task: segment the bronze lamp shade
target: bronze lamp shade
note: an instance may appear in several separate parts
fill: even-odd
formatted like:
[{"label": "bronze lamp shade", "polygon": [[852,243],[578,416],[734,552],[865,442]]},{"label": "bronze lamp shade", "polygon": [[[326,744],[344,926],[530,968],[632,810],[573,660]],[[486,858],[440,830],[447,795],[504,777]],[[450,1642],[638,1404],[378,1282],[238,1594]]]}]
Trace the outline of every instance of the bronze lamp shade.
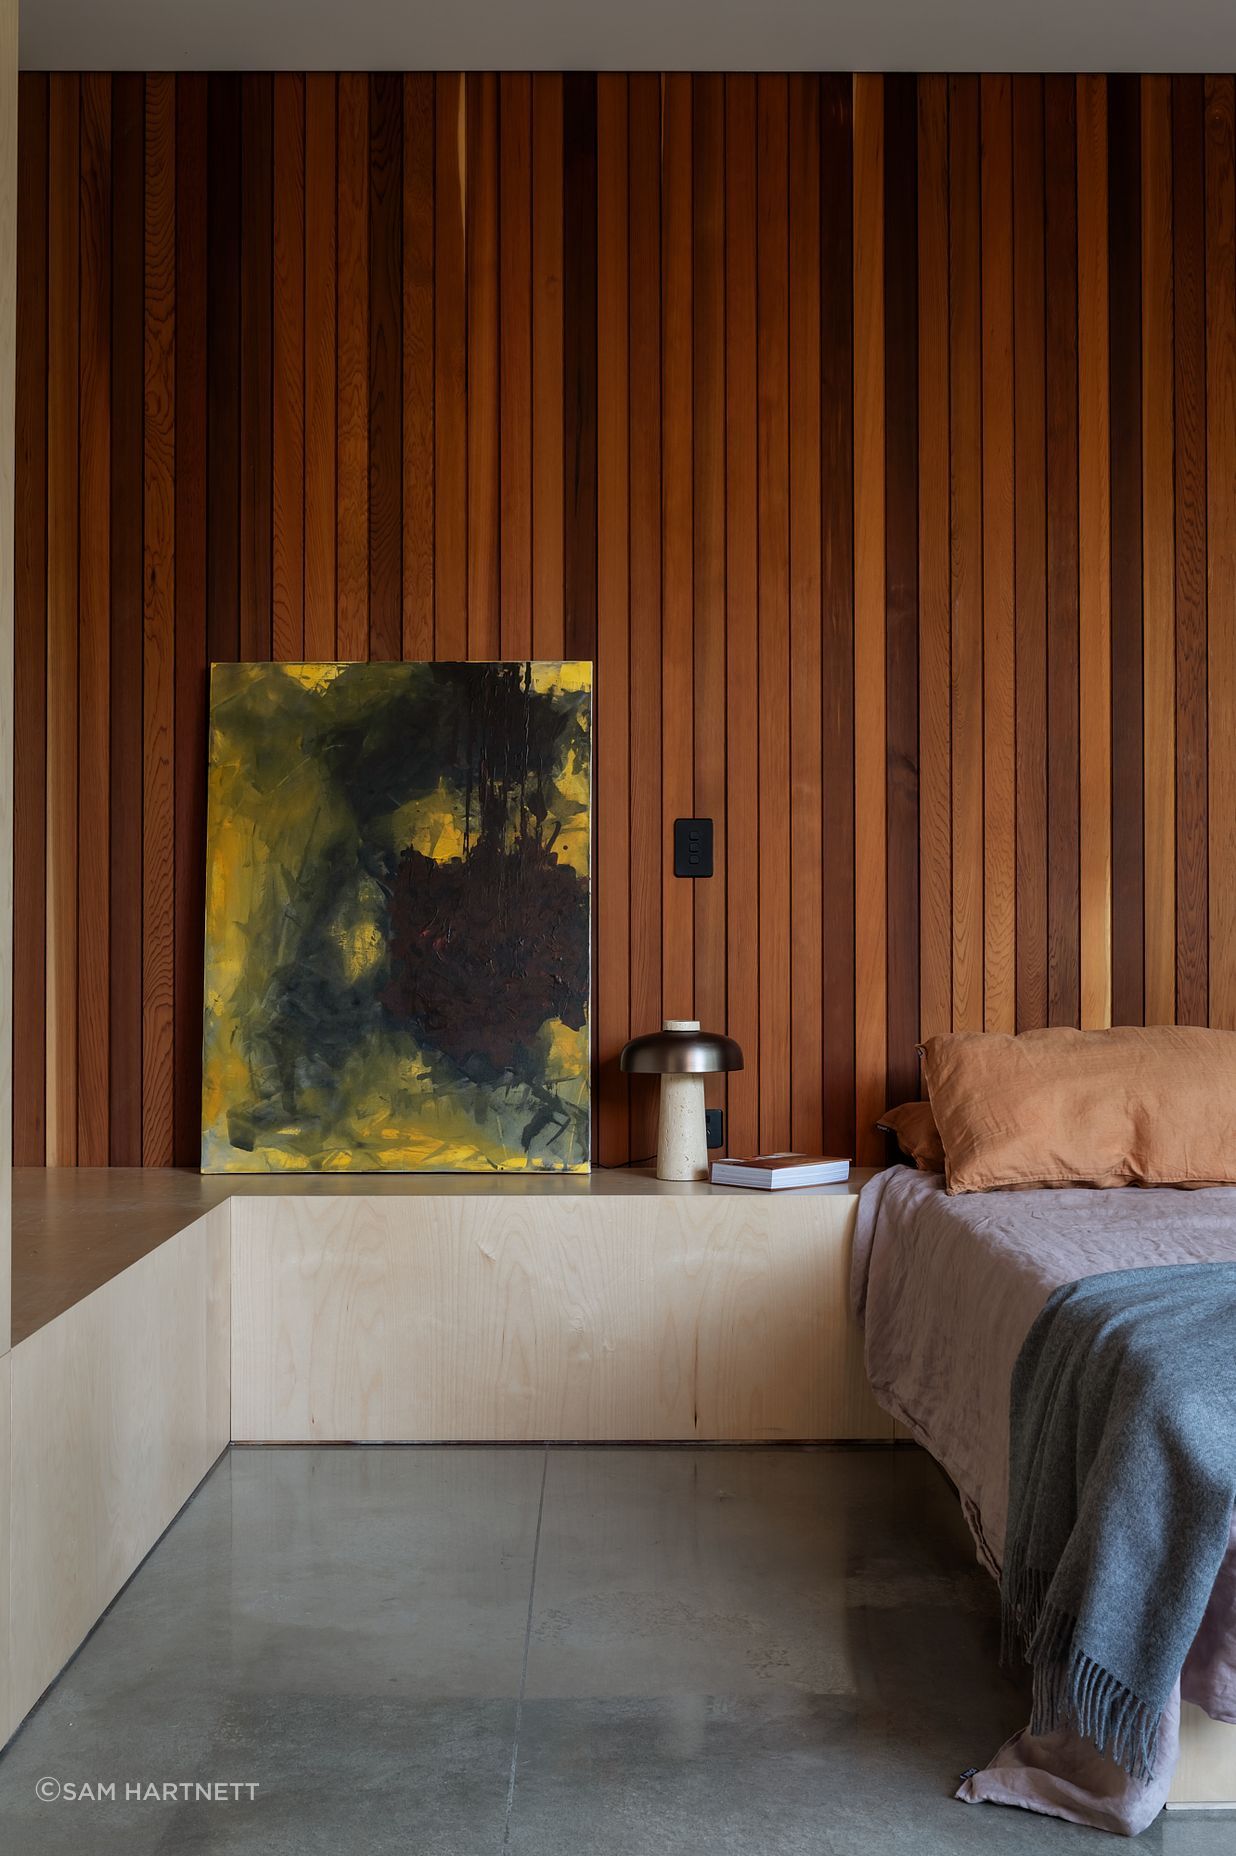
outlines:
[{"label": "bronze lamp shade", "polygon": [[620,1068],[629,1073],[654,1074],[728,1072],[742,1069],[745,1065],[742,1050],[734,1040],[722,1034],[697,1029],[666,1029],[636,1038],[626,1044],[620,1056]]}]

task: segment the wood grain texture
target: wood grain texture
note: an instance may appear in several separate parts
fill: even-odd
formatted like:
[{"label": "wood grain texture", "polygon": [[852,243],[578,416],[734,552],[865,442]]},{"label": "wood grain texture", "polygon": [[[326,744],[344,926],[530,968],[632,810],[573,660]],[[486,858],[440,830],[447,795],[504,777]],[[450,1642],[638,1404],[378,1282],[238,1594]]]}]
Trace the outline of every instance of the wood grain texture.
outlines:
[{"label": "wood grain texture", "polygon": [[369,83],[361,73],[340,73],[337,86],[337,145],[336,500],[336,647],[341,660],[362,660],[369,656],[369,471],[368,448],[369,402]]},{"label": "wood grain texture", "polygon": [[305,78],[305,224],[315,229],[305,245],[304,418],[305,446],[305,655],[315,662],[336,657],[336,615],[337,375],[336,352],[337,302],[337,202],[336,198],[337,124],[336,79],[330,74],[310,73]]},{"label": "wood grain texture", "polygon": [[[694,886],[695,1009],[703,1025],[726,1023],[726,833],[727,783],[725,730],[716,723],[727,705],[726,638],[725,380],[726,376],[725,239],[725,84],[721,75],[697,76],[693,84],[692,135],[693,224],[692,337],[694,474],[693,489],[694,794],[697,813],[714,820],[714,877]],[[727,1107],[727,1078],[720,1075],[705,1079],[708,1106]],[[818,1048],[818,1014],[815,1027],[805,1018],[804,1044]],[[810,1098],[810,1056],[798,1068]],[[599,644],[604,645],[605,625],[599,621]],[[815,193],[818,255],[818,177]],[[818,169],[818,140],[810,153]],[[608,357],[610,350],[602,337],[599,350]],[[819,947],[818,911],[814,946]]]},{"label": "wood grain texture", "polygon": [[1209,1019],[1208,920],[1208,756],[1206,406],[1205,154],[1204,89],[1201,78],[1173,79],[1173,299],[1175,414],[1176,795],[1176,1014],[1179,1022],[1204,1025]]},{"label": "wood grain texture", "polygon": [[1013,83],[1014,208],[1014,481],[1016,728],[1015,840],[1016,856],[1016,1027],[1018,1031],[1047,1023],[1047,825],[1045,341],[1043,80],[1018,76]]},{"label": "wood grain texture", "polygon": [[274,83],[273,189],[272,416],[272,648],[276,660],[297,660],[305,655],[304,597],[305,517],[305,81],[302,75],[278,74]]},{"label": "wood grain texture", "polygon": [[788,91],[784,78],[761,75],[757,82],[757,423],[758,727],[759,1049],[761,1151],[773,1151],[790,1119],[790,1048],[791,984],[788,924],[791,912],[790,865],[790,812],[785,800],[790,787],[789,710],[789,429],[790,387],[788,363]]},{"label": "wood grain texture", "polygon": [[606,73],[597,79],[598,193],[598,346],[607,363],[598,373],[597,435],[598,495],[597,530],[598,586],[597,680],[594,711],[596,742],[594,867],[597,892],[609,898],[597,922],[597,968],[593,1033],[599,1091],[596,1122],[597,1158],[603,1166],[629,1158],[629,1086],[617,1063],[622,1048],[631,1034],[629,748],[630,629],[629,532],[629,198],[628,83],[625,75]]},{"label": "wood grain texture", "polygon": [[109,597],[109,947],[109,1165],[140,1166],[142,1145],[142,936],[133,932],[134,898],[142,892],[143,766],[144,199],[145,98],[142,77],[133,75],[113,79],[111,191],[112,234]]},{"label": "wood grain texture", "polygon": [[1008,77],[983,77],[980,85],[982,373],[983,820],[984,856],[983,910],[984,1030],[1014,1032],[1016,1016],[1015,922],[1015,660],[1013,278],[1012,233],[1013,207],[1012,89]]},{"label": "wood grain texture", "polygon": [[886,808],[885,635],[884,127],[882,78],[863,75],[854,79],[854,269],[854,689],[856,1157],[861,1165],[879,1162],[882,1140],[874,1125],[885,1107],[887,948],[885,847]]},{"label": "wood grain texture", "polygon": [[142,1156],[144,1165],[170,1165],[174,1156],[174,890],[176,861],[174,775],[175,715],[175,267],[176,245],[175,160],[175,79],[160,76],[147,78],[145,141],[144,427],[143,836],[143,1021]]},{"label": "wood grain texture", "polygon": [[110,892],[110,615],[111,223],[111,81],[94,72],[82,77],[80,105],[79,357],[78,610],[78,765],[79,787],[77,873],[78,946],[77,1003],[77,1160],[83,1166],[107,1165],[109,1156],[110,1058],[110,912],[100,910],[99,899]]},{"label": "wood grain texture", "polygon": [[952,835],[950,453],[949,386],[949,103],[947,78],[925,75],[918,82],[918,551],[919,904],[920,1036],[927,1038],[952,1029]]},{"label": "wood grain texture", "polygon": [[1044,80],[1044,135],[1046,178],[1046,337],[1047,429],[1048,983],[1048,1023],[1076,1025],[1080,1015],[1080,802],[1077,428],[1078,410],[1077,345],[1078,294],[1075,81],[1054,74]]},{"label": "wood grain texture", "polygon": [[1141,378],[1141,211],[1140,84],[1134,77],[1112,77],[1108,83],[1109,213],[1109,359],[1111,463],[1112,759],[1112,1016],[1114,1024],[1144,1023],[1143,588]]},{"label": "wood grain texture", "polygon": [[434,359],[434,80],[424,73],[404,77],[403,272],[403,463],[402,624],[401,655],[409,661],[433,656],[434,527]]},{"label": "wood grain texture", "polygon": [[[875,1154],[870,1125],[889,1097],[917,1093],[916,1039],[951,1026],[1236,1018],[1236,965],[1223,911],[1236,863],[1236,652],[1218,618],[1236,600],[1236,215],[1230,80],[1069,77],[723,77],[572,73],[27,77],[21,87],[16,608],[18,1092],[13,1127],[23,1159],[193,1160],[199,1109],[203,777],[208,662],[252,655],[595,658],[595,1151],[612,1162],[651,1152],[655,1095],[614,1068],[626,1036],[680,1010],[729,1030],[746,1049],[745,1071],[709,1083],[732,1148],[790,1144]],[[692,885],[671,876],[671,824],[685,812],[714,819],[717,875]]]},{"label": "wood grain texture", "polygon": [[[826,872],[822,920],[824,1149],[839,1154],[853,1153],[855,1098],[855,955],[854,756],[853,302],[851,288],[822,288],[821,332],[822,576],[823,766],[822,832]],[[844,76],[822,78],[821,121],[821,277],[844,281],[853,274],[853,200],[852,85]],[[743,865],[731,857],[731,893],[740,885]],[[730,813],[735,802],[732,761]]]},{"label": "wood grain texture", "polygon": [[[694,691],[693,522],[694,466],[692,171],[692,83],[687,73],[667,76],[662,92],[662,217],[661,221],[662,347],[662,528],[663,532],[661,676],[662,739],[661,914],[663,1011],[667,1017],[695,1017],[694,897],[698,884],[674,877],[672,864],[673,822],[677,816],[694,816]],[[787,1093],[789,1068],[787,1049],[784,1064]]]},{"label": "wood grain texture", "polygon": [[13,1161],[16,1166],[40,1166],[45,1158],[47,928],[46,907],[47,704],[48,274],[48,78],[41,74],[25,74],[20,81],[17,194],[20,287],[17,292],[15,377],[14,632],[14,855],[13,970],[23,978],[13,993],[13,1043],[21,1082],[13,1096]]},{"label": "wood grain texture", "polygon": [[916,79],[898,76],[885,79],[885,291],[884,295],[886,532],[885,537],[886,615],[885,711],[886,749],[887,1086],[885,1107],[918,1096],[917,1046],[921,1013],[919,968],[918,465],[918,275],[917,220],[918,103]]},{"label": "wood grain texture", "polygon": [[1176,922],[1175,859],[1175,595],[1173,245],[1172,99],[1170,77],[1149,77],[1142,79],[1142,180],[1143,624],[1145,903],[1144,923],[1145,1013],[1148,1023],[1174,1023]]},{"label": "wood grain texture", "polygon": [[1236,939],[1231,932],[1229,899],[1236,891],[1236,629],[1228,620],[1236,608],[1236,82],[1229,76],[1207,78],[1205,94],[1207,415],[1207,556],[1209,717],[1210,1023],[1236,1030]]},{"label": "wood grain texture", "polygon": [[727,1029],[745,1051],[746,1067],[729,1078],[727,1144],[731,1154],[759,1151],[759,1107],[758,888],[752,877],[758,854],[758,697],[756,261],[756,100],[754,79],[730,74],[725,79],[726,278],[726,641],[728,696],[725,714],[727,767],[726,860],[729,871],[743,876],[727,883]]},{"label": "wood grain texture", "polygon": [[272,358],[273,190],[273,78],[267,73],[245,74],[241,88],[240,459],[240,648],[242,658],[253,662],[272,657]]},{"label": "wood grain texture", "polygon": [[[632,75],[628,81],[629,356],[629,741],[630,1023],[635,1034],[661,1025],[663,946],[660,931],[662,860],[662,743],[660,612],[662,579],[661,334],[661,103],[659,79],[651,74]],[[643,1158],[656,1150],[656,1085],[639,1078],[632,1085],[632,1157]],[[567,508],[572,508],[569,402],[564,409],[567,429]],[[571,597],[568,577],[567,626],[571,627]]]},{"label": "wood grain texture", "polygon": [[498,96],[496,75],[470,73],[466,80],[466,158],[467,441],[467,656],[481,661],[498,657],[500,640],[499,484],[498,189]]},{"label": "wood grain texture", "polygon": [[984,1028],[983,982],[984,868],[983,762],[983,514],[980,192],[980,96],[978,79],[949,79],[949,262],[950,470],[951,640],[953,1030],[978,1031]]},{"label": "wood grain texture", "polygon": [[[822,1029],[823,1013],[821,927],[824,871],[822,814],[821,401],[821,254],[820,85],[817,77],[795,75],[789,81],[788,180],[789,206],[789,517],[790,1065],[790,1127],[793,1146],[801,1151],[821,1152],[823,1121]],[[709,733],[708,716],[723,697],[712,680],[696,699],[702,732]],[[697,771],[697,808],[708,817],[724,786],[711,767],[707,793],[701,796]],[[705,982],[697,957],[696,996],[702,1019],[712,1024],[716,1014],[703,1003]],[[696,652],[696,680],[717,655],[715,640]],[[696,885],[697,956],[700,944],[699,915],[711,885]],[[718,455],[706,431],[696,456]],[[711,571],[702,546],[697,557],[706,575]],[[696,614],[703,616],[711,602],[701,597]],[[708,947],[707,960],[718,961],[717,949]]]},{"label": "wood grain texture", "polygon": [[413,1221],[396,1199],[243,1199],[233,1201],[233,1433],[247,1442],[444,1439],[737,1440],[891,1436],[892,1424],[872,1403],[862,1364],[861,1336],[846,1301],[854,1195],[769,1204],[752,1196],[715,1198],[422,1198]]},{"label": "wood grain texture", "polygon": [[402,360],[404,167],[403,162],[403,82],[398,76],[384,72],[370,80],[369,214],[369,273],[370,277],[368,439],[369,658],[397,662],[402,656],[403,587],[403,482],[402,459],[404,401]]},{"label": "wood grain texture", "polygon": [[56,73],[50,80],[47,406],[47,694],[46,917],[48,940],[46,975],[46,1155],[49,1165],[77,1164],[77,975],[78,663],[77,619],[79,426],[78,363],[79,237],[79,82],[73,77]]},{"label": "wood grain texture", "polygon": [[528,74],[504,73],[499,80],[499,154],[498,161],[500,248],[499,306],[500,566],[500,655],[513,660],[532,656],[532,81]]},{"label": "wood grain texture", "polygon": [[177,77],[176,136],[176,239],[175,728],[175,833],[178,850],[175,873],[174,972],[174,1111],[173,1156],[177,1166],[196,1165],[200,1155],[201,1102],[200,1045],[202,1020],[205,859],[189,854],[188,848],[203,842],[206,806],[207,721],[207,548],[208,150],[208,86],[202,73]]},{"label": "wood grain texture", "polygon": [[1080,1009],[1083,1028],[1099,1028],[1111,1024],[1111,609],[1110,416],[1107,338],[1109,315],[1107,226],[1108,218],[1106,84],[1102,78],[1081,77],[1077,87],[1078,151],[1078,380],[1079,561],[1080,891]]}]

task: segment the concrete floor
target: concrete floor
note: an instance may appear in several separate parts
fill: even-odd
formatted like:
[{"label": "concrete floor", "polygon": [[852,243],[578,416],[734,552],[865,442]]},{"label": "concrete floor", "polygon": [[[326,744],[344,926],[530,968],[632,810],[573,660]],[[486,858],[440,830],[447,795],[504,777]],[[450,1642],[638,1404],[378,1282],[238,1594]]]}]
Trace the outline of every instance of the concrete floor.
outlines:
[{"label": "concrete floor", "polygon": [[[217,1467],[0,1760],[0,1848],[16,1856],[223,1851],[239,1856],[676,1856],[907,1856],[1102,1849],[1099,1833],[949,1797],[959,1769],[982,1762],[1026,1714],[1022,1688],[998,1673],[996,1593],[977,1567],[952,1494],[926,1458],[910,1450],[294,1449],[233,1450]],[[1170,1856],[1220,1856],[1236,1847],[1231,1818],[1162,1817],[1138,1847]],[[188,1782],[258,1787],[229,1802],[124,1801],[125,1786]],[[38,1780],[116,1786],[116,1800],[40,1802]]]}]

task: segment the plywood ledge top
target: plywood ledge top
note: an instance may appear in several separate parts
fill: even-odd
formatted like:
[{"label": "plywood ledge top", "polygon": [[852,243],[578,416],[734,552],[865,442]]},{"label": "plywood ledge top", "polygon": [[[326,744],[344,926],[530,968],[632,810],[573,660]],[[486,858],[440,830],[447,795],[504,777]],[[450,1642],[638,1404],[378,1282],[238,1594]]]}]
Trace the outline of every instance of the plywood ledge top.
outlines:
[{"label": "plywood ledge top", "polygon": [[293,1176],[251,1175],[204,1176],[188,1169],[88,1168],[18,1169],[13,1172],[13,1280],[12,1345],[18,1343],[227,1199],[307,1197],[398,1199],[487,1198],[541,1199],[678,1198],[767,1201],[854,1196],[872,1175],[872,1169],[854,1169],[845,1184],[776,1194],[656,1180],[651,1167],[596,1169],[591,1173],[528,1176],[459,1174]]}]

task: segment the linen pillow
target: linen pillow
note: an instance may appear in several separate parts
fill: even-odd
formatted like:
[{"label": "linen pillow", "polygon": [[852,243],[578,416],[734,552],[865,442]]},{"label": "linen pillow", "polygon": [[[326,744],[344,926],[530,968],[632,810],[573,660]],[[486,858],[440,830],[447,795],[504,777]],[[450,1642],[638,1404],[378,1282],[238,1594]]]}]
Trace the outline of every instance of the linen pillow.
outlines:
[{"label": "linen pillow", "polygon": [[952,1193],[1017,1187],[1236,1184],[1236,1033],[1191,1027],[1124,1027],[1096,1031],[1056,1028],[1019,1034],[959,1033],[934,1037],[921,1047],[925,1078],[946,1158],[946,1185]]},{"label": "linen pillow", "polygon": [[912,1159],[920,1170],[941,1174],[945,1169],[945,1154],[930,1103],[926,1101],[914,1101],[888,1110],[876,1125],[880,1130],[893,1134],[902,1152]]}]

